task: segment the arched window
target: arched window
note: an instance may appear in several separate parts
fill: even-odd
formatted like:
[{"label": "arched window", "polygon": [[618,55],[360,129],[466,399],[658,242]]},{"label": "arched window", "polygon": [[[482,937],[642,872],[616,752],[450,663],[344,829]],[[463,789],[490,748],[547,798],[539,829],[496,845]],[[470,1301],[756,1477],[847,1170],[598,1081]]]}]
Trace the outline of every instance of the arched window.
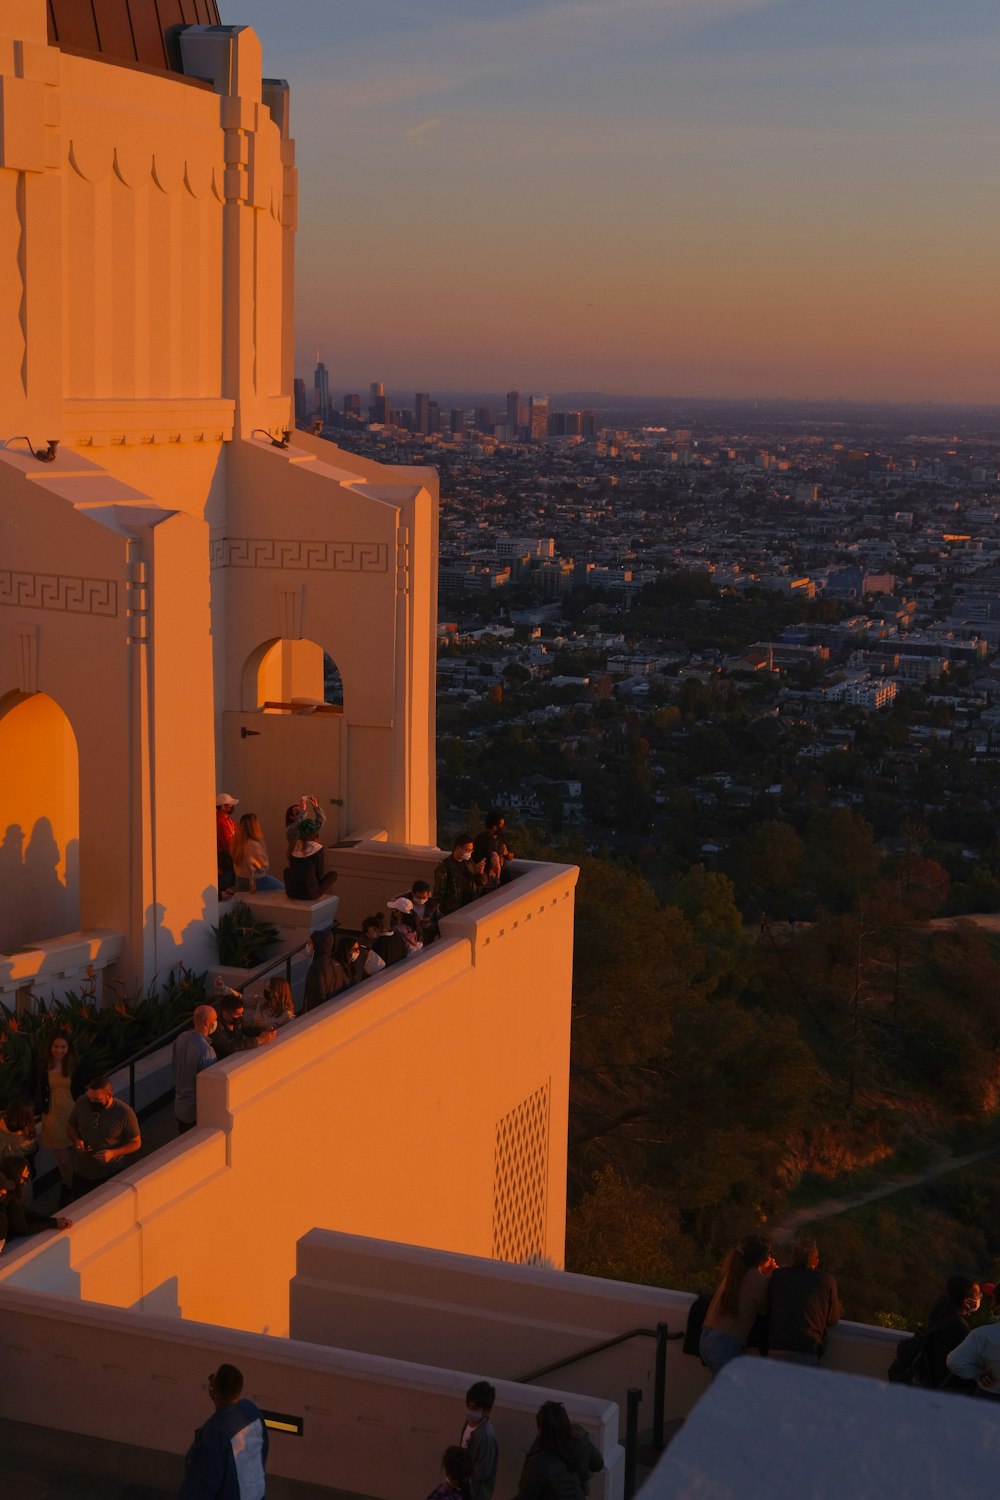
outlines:
[{"label": "arched window", "polygon": [[0,952],[79,929],[79,760],[76,740],[70,721],[56,702],[45,694],[12,693],[0,700],[0,891]]}]

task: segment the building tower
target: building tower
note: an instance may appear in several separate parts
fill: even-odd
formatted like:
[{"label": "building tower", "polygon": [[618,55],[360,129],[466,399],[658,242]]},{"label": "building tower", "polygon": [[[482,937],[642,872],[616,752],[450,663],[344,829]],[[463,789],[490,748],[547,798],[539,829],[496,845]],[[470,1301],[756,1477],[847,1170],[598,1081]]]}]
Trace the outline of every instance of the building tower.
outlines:
[{"label": "building tower", "polygon": [[529,401],[529,434],[531,442],[544,442],[548,434],[548,409],[549,405],[547,396],[533,394]]},{"label": "building tower", "polygon": [[322,422],[324,426],[329,424],[331,413],[329,377],[326,365],[317,358],[317,362],[314,374],[314,410],[316,415]]}]

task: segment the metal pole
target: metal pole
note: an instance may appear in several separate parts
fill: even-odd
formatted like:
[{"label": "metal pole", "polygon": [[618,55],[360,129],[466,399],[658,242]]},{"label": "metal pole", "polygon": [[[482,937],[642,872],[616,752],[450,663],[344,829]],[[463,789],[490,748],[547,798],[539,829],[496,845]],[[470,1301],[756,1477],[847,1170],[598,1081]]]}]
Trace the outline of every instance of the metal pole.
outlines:
[{"label": "metal pole", "polygon": [[667,1322],[658,1322],[656,1330],[657,1335],[656,1346],[654,1383],[653,1446],[656,1451],[662,1451],[664,1446],[667,1343],[669,1335]]},{"label": "metal pole", "polygon": [[638,1408],[643,1396],[640,1388],[629,1387],[627,1391],[627,1409],[624,1482],[624,1500],[632,1500],[636,1489],[636,1478],[638,1435]]}]

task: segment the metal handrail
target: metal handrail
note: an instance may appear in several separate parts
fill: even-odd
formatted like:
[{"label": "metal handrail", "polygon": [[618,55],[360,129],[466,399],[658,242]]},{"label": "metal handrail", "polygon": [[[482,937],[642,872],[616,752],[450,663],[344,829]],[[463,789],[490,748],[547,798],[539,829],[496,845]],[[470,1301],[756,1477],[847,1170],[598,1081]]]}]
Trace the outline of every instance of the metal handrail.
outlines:
[{"label": "metal handrail", "polygon": [[[644,1328],[640,1327],[626,1332],[605,1341],[593,1345],[523,1376],[515,1378],[515,1383],[530,1383],[544,1376],[637,1337],[642,1336],[656,1339],[660,1336],[657,1328]],[[680,1339],[684,1335],[680,1333],[666,1335],[670,1339]]]},{"label": "metal handrail", "polygon": [[[129,1072],[129,1105],[134,1108],[135,1090],[135,1068],[137,1063],[152,1055],[174,1040],[191,1026],[191,1018],[187,1017],[170,1031],[162,1035],[114,1067],[113,1071],[118,1072],[128,1066]],[[283,954],[273,958],[250,973],[240,985],[233,987],[236,993],[242,994],[245,988],[280,965],[285,964],[286,978],[290,985],[292,959],[305,949],[310,939],[306,939],[303,943]],[[211,993],[207,993],[202,1003],[211,1004]]]},{"label": "metal handrail", "polygon": [[[640,1327],[588,1347],[519,1378],[516,1383],[528,1383],[637,1337],[653,1337],[656,1341],[654,1373],[652,1450],[659,1455],[665,1447],[666,1357],[668,1341],[682,1339],[683,1332],[671,1334],[667,1323],[660,1321],[654,1329]],[[638,1457],[638,1408],[643,1396],[640,1388],[628,1387],[626,1405],[624,1500],[631,1500],[635,1493]]]},{"label": "metal handrail", "polygon": [[[292,960],[300,953],[305,950],[311,940],[311,936],[296,947],[265,962],[252,972],[238,985],[232,987],[236,993],[242,994],[247,987],[283,964],[285,968],[285,979],[291,985]],[[207,1003],[211,1003],[208,996]]]}]

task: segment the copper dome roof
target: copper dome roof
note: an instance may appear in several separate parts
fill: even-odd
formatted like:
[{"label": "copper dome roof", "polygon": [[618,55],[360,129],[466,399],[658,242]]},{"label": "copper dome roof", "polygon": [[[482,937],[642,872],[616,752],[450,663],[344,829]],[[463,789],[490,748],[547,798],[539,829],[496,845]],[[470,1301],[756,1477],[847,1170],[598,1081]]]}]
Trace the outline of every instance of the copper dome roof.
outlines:
[{"label": "copper dome roof", "polygon": [[178,66],[169,35],[174,27],[196,24],[221,24],[216,0],[48,0],[48,34],[50,42],[68,51],[102,55],[110,61],[163,70],[173,70]]}]

